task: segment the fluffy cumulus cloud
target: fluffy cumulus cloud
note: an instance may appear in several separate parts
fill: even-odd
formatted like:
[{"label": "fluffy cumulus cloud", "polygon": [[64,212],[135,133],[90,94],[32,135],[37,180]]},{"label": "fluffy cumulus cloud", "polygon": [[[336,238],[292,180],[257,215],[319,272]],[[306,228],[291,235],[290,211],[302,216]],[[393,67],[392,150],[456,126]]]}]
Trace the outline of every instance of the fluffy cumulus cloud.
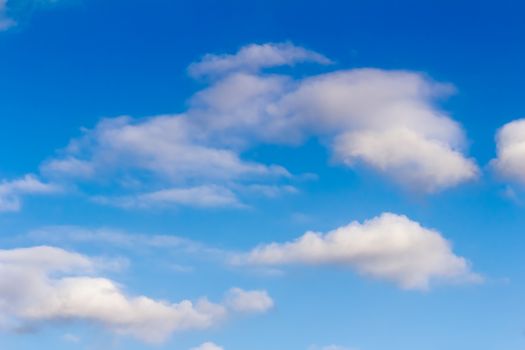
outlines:
[{"label": "fluffy cumulus cloud", "polygon": [[206,342],[198,346],[191,349],[189,350],[224,350],[224,348],[214,343],[210,342]]},{"label": "fluffy cumulus cloud", "polygon": [[40,195],[56,193],[60,191],[60,187],[48,183],[44,183],[35,176],[33,175],[26,175],[26,176],[13,180],[3,180],[0,184],[0,212],[15,212],[20,210],[22,203],[22,197],[25,195]]},{"label": "fluffy cumulus cloud", "polygon": [[465,158],[459,151],[452,149],[444,143],[437,140],[427,139],[421,135],[411,130],[400,128],[386,131],[361,131],[346,133],[336,138],[334,145],[334,154],[336,159],[346,165],[353,166],[358,162],[362,162],[379,171],[390,176],[396,181],[407,187],[431,193],[476,177],[478,170],[474,162]]},{"label": "fluffy cumulus cloud", "polygon": [[[33,329],[43,324],[58,321],[82,321],[96,323],[117,334],[128,335],[149,343],[158,343],[164,341],[174,332],[208,328],[223,320],[232,312],[237,312],[229,306],[238,291],[234,289],[228,293],[227,301],[220,303],[213,303],[204,298],[195,301],[185,300],[175,303],[162,300],[157,300],[144,296],[129,296],[118,283],[97,275],[101,264],[95,259],[61,249],[47,246],[4,250],[0,250],[0,325],[7,330]],[[246,295],[251,295],[249,291],[241,291],[239,296],[244,304]],[[258,313],[269,309],[253,308],[244,311]],[[252,295],[256,304],[259,295]]]},{"label": "fluffy cumulus cloud", "polygon": [[125,207],[145,207],[172,205],[187,205],[197,207],[227,206],[240,207],[248,193],[247,188],[286,188],[294,178],[284,167],[250,160],[246,152],[260,145],[300,145],[310,138],[316,138],[330,150],[333,160],[348,167],[367,166],[411,190],[432,193],[472,180],[478,175],[478,166],[464,154],[467,143],[462,127],[437,105],[439,99],[446,97],[454,90],[450,85],[435,82],[420,73],[374,69],[339,70],[298,79],[291,75],[264,72],[264,68],[308,61],[323,64],[331,63],[324,55],[290,44],[248,45],[232,55],[209,55],[188,68],[194,76],[208,75],[207,86],[189,98],[188,109],[179,114],[157,116],[141,119],[122,117],[101,120],[93,129],[85,129],[83,135],[72,140],[68,146],[41,165],[42,175],[54,181],[89,181],[106,185],[109,178],[125,192],[118,195],[112,187],[112,198],[98,194],[95,199],[100,202]]},{"label": "fluffy cumulus cloud", "polygon": [[328,143],[336,160],[349,166],[361,163],[379,171],[404,185],[423,192],[434,192],[475,178],[478,170],[474,162],[463,155],[461,151],[466,144],[461,127],[445,113],[435,106],[435,99],[449,94],[453,90],[450,86],[434,82],[418,73],[402,71],[387,71],[376,69],[353,69],[304,79],[297,88],[282,99],[278,108],[294,126],[328,139]]},{"label": "fluffy cumulus cloud", "polygon": [[262,245],[248,253],[234,258],[234,263],[273,266],[291,264],[318,265],[337,265],[348,266],[363,275],[392,282],[405,289],[427,289],[434,280],[444,282],[480,282],[480,277],[471,271],[468,261],[454,254],[450,244],[439,232],[426,228],[404,216],[385,213],[364,223],[354,222],[326,233],[308,232],[294,241],[283,243],[274,243]]},{"label": "fluffy cumulus cloud", "polygon": [[519,119],[511,122],[505,125],[498,131],[496,136],[497,148],[497,158],[492,161],[492,165],[499,175],[506,179],[516,183],[525,184],[525,119]]}]

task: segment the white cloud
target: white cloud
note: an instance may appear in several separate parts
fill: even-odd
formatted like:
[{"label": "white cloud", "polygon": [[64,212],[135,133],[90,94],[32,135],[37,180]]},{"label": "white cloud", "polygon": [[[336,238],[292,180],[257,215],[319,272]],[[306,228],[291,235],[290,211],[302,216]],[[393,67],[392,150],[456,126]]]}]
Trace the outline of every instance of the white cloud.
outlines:
[{"label": "white cloud", "polygon": [[[233,310],[226,303],[212,303],[204,298],[194,302],[186,300],[176,303],[154,299],[144,296],[128,296],[120,285],[109,279],[97,276],[97,263],[93,259],[54,247],[33,247],[0,251],[0,324],[9,329],[20,329],[37,326],[47,322],[59,321],[83,321],[94,322],[117,334],[128,335],[149,343],[158,343],[167,339],[173,332],[208,328],[225,319]],[[253,309],[244,311],[262,312],[267,310]]]},{"label": "white cloud", "polygon": [[389,213],[385,213],[380,216],[361,223],[355,222],[326,233],[308,232],[294,241],[283,243],[275,243],[259,246],[247,254],[238,256],[234,260],[235,264],[271,265],[299,264],[312,265],[337,265],[348,266],[363,275],[392,282],[405,289],[428,289],[432,281],[451,282],[478,282],[482,278],[473,273],[467,261],[453,253],[449,242],[437,231],[425,228],[418,223],[410,220],[406,217]]},{"label": "white cloud", "polygon": [[88,161],[80,160],[71,156],[69,156],[63,159],[55,159],[43,165],[42,168],[44,174],[49,174],[51,175],[56,174],[64,176],[69,176],[81,178],[90,178],[96,175],[95,170],[94,164]]},{"label": "white cloud", "polygon": [[508,180],[522,184],[525,184],[525,119],[520,119],[511,122],[505,125],[498,131],[496,136],[497,150],[497,158],[491,161],[493,167],[500,176]]},{"label": "white cloud", "polygon": [[331,64],[330,60],[321,54],[287,43],[270,43],[266,44],[252,44],[241,48],[236,54],[230,55],[218,55],[208,54],[199,62],[193,64],[189,67],[189,71],[192,76],[212,75],[230,73],[233,71],[250,71],[255,72],[262,68],[287,65],[304,62],[313,62],[321,64]]},{"label": "white cloud", "polygon": [[291,76],[236,72],[225,76],[195,95],[187,115],[196,128],[202,129],[205,139],[216,144],[243,150],[259,143],[282,144],[300,144],[310,137],[317,137],[330,148],[336,160],[350,167],[362,163],[379,171],[410,189],[427,193],[439,191],[476,178],[479,172],[477,165],[463,154],[466,144],[465,136],[459,124],[436,106],[436,100],[447,96],[455,90],[450,85],[437,83],[418,73],[403,71],[389,71],[377,69],[353,69],[318,75],[295,81]]},{"label": "white cloud", "polygon": [[[452,88],[447,85],[436,83],[417,73],[402,71],[388,71],[376,69],[356,69],[327,74],[305,79],[296,90],[281,99],[276,108],[285,114],[294,128],[300,127],[320,137],[328,137],[328,141],[336,159],[351,167],[358,161],[370,166],[393,178],[405,186],[424,192],[431,192],[453,186],[476,177],[478,172],[477,167],[473,161],[464,157],[461,151],[465,143],[463,132],[458,124],[446,114],[434,106],[434,100],[450,93]],[[437,165],[440,170],[435,174]]]},{"label": "white cloud", "polygon": [[55,244],[61,243],[86,244],[93,243],[107,246],[110,245],[123,248],[132,248],[136,247],[145,248],[156,248],[194,250],[200,250],[205,248],[196,242],[174,235],[164,235],[146,234],[128,233],[123,231],[107,228],[96,228],[92,229],[75,226],[65,226],[49,226],[33,230],[26,236],[33,242],[51,242]]},{"label": "white cloud", "polygon": [[155,116],[142,119],[123,117],[102,120],[92,129],[86,129],[81,137],[72,140],[67,148],[41,165],[42,174],[54,181],[95,182],[102,188],[111,184],[119,187],[120,192],[113,190],[111,196],[93,194],[99,202],[128,208],[179,205],[199,207],[243,206],[242,194],[283,194],[294,188],[289,182],[295,178],[281,166],[248,160],[248,151],[262,144],[285,145],[300,145],[310,138],[316,138],[329,148],[335,161],[353,168],[363,164],[394,180],[410,190],[431,193],[446,189],[476,178],[480,172],[474,161],[464,155],[467,142],[461,126],[435,104],[438,100],[451,94],[454,89],[450,85],[438,83],[419,73],[376,69],[361,69],[343,70],[297,79],[290,75],[264,73],[263,68],[308,60],[320,63],[328,63],[325,58],[307,50],[287,44],[249,45],[233,55],[207,57],[189,69],[200,74],[221,72],[208,86],[190,98],[188,109],[181,114]]},{"label": "white cloud", "polygon": [[458,151],[453,149],[445,143],[439,141],[426,138],[411,130],[405,129],[394,129],[382,132],[368,131],[360,131],[343,134],[336,138],[334,145],[334,155],[337,160],[352,167],[357,162],[361,161],[384,174],[389,175],[402,185],[429,193],[435,192],[456,184],[467,181],[476,177],[478,173],[478,169],[474,161],[467,159]]},{"label": "white cloud", "polygon": [[83,137],[73,140],[64,152],[66,156],[49,160],[42,165],[42,173],[56,181],[108,181],[115,180],[121,185],[130,179],[136,183],[132,186],[123,185],[125,191],[137,192],[134,187],[142,188],[145,183],[158,184],[152,189],[146,184],[146,190],[132,195],[94,196],[96,201],[126,208],[147,208],[157,206],[180,205],[198,207],[243,207],[242,203],[232,189],[231,182],[247,180],[252,181],[286,178],[291,176],[282,166],[266,165],[242,160],[237,152],[231,149],[209,145],[200,138],[201,131],[191,124],[187,116],[177,116],[160,116],[138,121],[125,117],[103,120],[92,130],[86,130]]},{"label": "white cloud", "polygon": [[65,151],[69,155],[64,158],[53,159],[43,164],[42,171],[50,176],[73,175],[79,173],[83,175],[102,176],[126,169],[147,171],[160,177],[175,182],[183,182],[189,178],[212,181],[233,179],[246,176],[288,175],[284,169],[250,162],[243,162],[236,153],[228,149],[211,147],[198,139],[200,130],[194,128],[189,122],[188,118],[182,115],[174,116],[158,116],[138,121],[128,117],[123,117],[102,120],[93,130],[86,130],[83,137],[73,140]]},{"label": "white cloud", "polygon": [[25,195],[40,195],[60,192],[60,188],[55,185],[42,182],[33,175],[29,174],[17,179],[9,181],[7,180],[0,181],[0,212],[15,212],[20,210],[22,204],[21,197]]},{"label": "white cloud", "polygon": [[199,346],[195,347],[189,350],[224,350],[223,347],[219,346],[214,343],[210,342],[205,342],[207,343],[204,343]]},{"label": "white cloud", "polygon": [[264,312],[274,307],[274,303],[272,299],[268,294],[267,291],[261,290],[245,291],[239,288],[232,288],[229,292],[226,299],[226,304],[232,309],[239,312]]}]

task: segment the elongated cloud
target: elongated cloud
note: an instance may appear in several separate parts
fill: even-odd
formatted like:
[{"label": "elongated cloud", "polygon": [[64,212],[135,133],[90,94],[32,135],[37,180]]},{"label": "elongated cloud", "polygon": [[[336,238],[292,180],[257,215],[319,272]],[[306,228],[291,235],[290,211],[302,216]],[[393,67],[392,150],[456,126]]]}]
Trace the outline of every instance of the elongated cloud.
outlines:
[{"label": "elongated cloud", "polygon": [[432,281],[473,282],[479,281],[480,277],[472,272],[467,261],[453,253],[450,243],[437,231],[425,228],[404,216],[387,213],[362,223],[355,222],[326,233],[308,232],[294,241],[282,243],[263,244],[247,254],[236,257],[234,263],[261,265],[283,265],[292,264],[315,265],[337,265],[348,266],[362,275],[390,281],[405,289],[428,289]]},{"label": "elongated cloud", "polygon": [[[7,329],[21,329],[59,320],[64,321],[87,321],[96,323],[117,334],[128,335],[149,343],[159,343],[164,341],[174,332],[207,328],[215,325],[237,310],[230,308],[229,304],[250,304],[250,298],[254,299],[251,303],[259,305],[259,292],[252,292],[234,289],[228,293],[227,302],[221,303],[213,303],[204,298],[194,302],[186,300],[175,303],[162,300],[157,300],[144,296],[129,296],[120,285],[109,279],[97,276],[97,262],[85,256],[52,247],[41,246],[29,248],[6,250],[0,250],[0,325]],[[243,312],[259,313],[267,311],[272,306],[268,304],[266,308],[244,308]]]},{"label": "elongated cloud", "polygon": [[114,197],[98,197],[94,199],[97,202],[125,208],[140,208],[161,207],[173,205],[182,205],[200,208],[223,207],[241,207],[242,205],[234,192],[226,187],[211,185],[206,186],[202,186],[183,188],[170,188],[157,191],[130,196]]},{"label": "elongated cloud", "polygon": [[208,54],[199,62],[192,64],[189,68],[190,74],[194,76],[224,74],[233,71],[250,71],[255,72],[262,68],[289,65],[301,62],[313,62],[321,64],[328,64],[332,62],[329,59],[319,53],[295,46],[289,43],[278,43],[276,44],[266,44],[260,45],[254,44],[243,47],[236,54],[228,55],[218,55]]},{"label": "elongated cloud", "polygon": [[[229,148],[211,145],[202,139],[202,131],[194,126],[187,115],[153,117],[139,121],[126,117],[104,120],[94,129],[86,132],[83,137],[73,140],[65,152],[67,156],[44,162],[41,172],[57,181],[95,181],[100,178],[117,179],[116,186],[125,182],[129,183],[124,189],[146,189],[138,193],[113,197],[98,196],[94,198],[97,202],[128,208],[143,208],[172,205],[182,205],[196,207],[238,207],[242,205],[236,194],[227,184],[237,181],[265,181],[271,179],[287,178],[291,175],[283,167],[242,160],[238,152]],[[151,180],[146,182],[137,174],[146,173]],[[157,183],[166,187],[160,188],[148,186],[148,184]]]},{"label": "elongated cloud", "polygon": [[55,185],[41,182],[36,176],[30,174],[14,180],[3,180],[0,184],[0,212],[15,212],[20,210],[22,205],[22,197],[25,195],[40,195],[56,193],[60,191],[59,187]]},{"label": "elongated cloud", "polygon": [[520,119],[511,122],[505,125],[498,131],[496,136],[497,150],[497,158],[492,161],[492,165],[499,175],[504,178],[513,182],[525,184],[525,119]]},{"label": "elongated cloud", "polygon": [[417,72],[362,69],[343,70],[297,79],[290,75],[264,73],[263,68],[308,61],[329,63],[322,55],[288,44],[267,44],[245,46],[236,55],[208,56],[189,68],[194,75],[215,74],[206,87],[190,98],[187,110],[175,115],[163,115],[140,119],[121,117],[103,120],[92,129],[85,129],[83,136],[71,140],[69,146],[41,165],[41,173],[54,181],[95,182],[110,182],[121,190],[112,192],[112,197],[96,194],[95,201],[127,208],[142,208],[171,205],[183,205],[197,207],[242,207],[249,188],[284,188],[295,178],[282,166],[254,161],[247,156],[250,150],[261,145],[300,145],[312,138],[316,138],[331,151],[332,160],[349,167],[367,166],[413,192],[434,193],[475,179],[479,173],[476,163],[465,155],[468,142],[459,123],[437,106],[438,101],[454,92],[453,86],[436,82]]}]

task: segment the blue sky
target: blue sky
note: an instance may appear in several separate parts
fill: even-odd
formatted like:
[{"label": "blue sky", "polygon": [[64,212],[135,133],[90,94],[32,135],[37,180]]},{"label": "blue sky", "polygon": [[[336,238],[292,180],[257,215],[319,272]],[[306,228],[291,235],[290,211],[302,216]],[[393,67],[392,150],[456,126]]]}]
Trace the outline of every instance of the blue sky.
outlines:
[{"label": "blue sky", "polygon": [[514,1],[249,1],[0,0],[0,147],[0,339],[1,349],[36,349],[315,350],[523,349],[525,341],[524,275],[525,129],[522,78],[525,73],[523,6]]}]

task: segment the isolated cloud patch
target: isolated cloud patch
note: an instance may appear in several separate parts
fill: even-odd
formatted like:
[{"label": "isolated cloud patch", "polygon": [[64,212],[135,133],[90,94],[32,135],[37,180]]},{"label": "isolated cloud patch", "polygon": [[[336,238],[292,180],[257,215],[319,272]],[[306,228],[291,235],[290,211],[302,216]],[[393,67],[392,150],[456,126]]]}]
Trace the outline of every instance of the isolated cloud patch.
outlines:
[{"label": "isolated cloud patch", "polygon": [[56,193],[61,191],[60,187],[56,185],[42,182],[34,175],[29,174],[14,180],[4,180],[0,182],[0,212],[15,212],[20,210],[22,205],[22,197],[26,195],[42,195]]},{"label": "isolated cloud patch", "polygon": [[225,74],[232,71],[250,71],[254,72],[264,68],[287,65],[291,65],[302,62],[314,62],[320,64],[330,64],[331,62],[328,58],[316,52],[312,51],[287,43],[270,43],[261,45],[253,44],[243,47],[235,54],[228,54],[220,55],[208,54],[199,62],[190,65],[189,70],[190,75],[195,76]]},{"label": "isolated cloud patch", "polygon": [[497,158],[493,160],[491,164],[498,174],[505,179],[522,184],[525,184],[525,119],[520,119],[511,122],[503,126],[496,134],[497,154]]},{"label": "isolated cloud patch", "polygon": [[426,228],[404,216],[389,213],[385,213],[364,223],[354,222],[327,233],[309,232],[291,242],[264,244],[244,255],[238,256],[234,259],[235,263],[276,266],[292,264],[313,265],[336,265],[347,266],[363,275],[392,282],[404,289],[428,289],[433,281],[448,282],[473,282],[480,281],[480,277],[471,271],[469,264],[465,259],[454,254],[450,244],[439,232]]},{"label": "isolated cloud patch", "polygon": [[[130,336],[149,343],[159,343],[164,341],[174,332],[207,328],[215,325],[237,310],[230,308],[229,303],[251,303],[245,299],[254,298],[253,303],[258,304],[259,295],[246,291],[234,289],[228,293],[227,302],[213,303],[204,298],[194,301],[185,300],[175,303],[162,300],[157,300],[144,296],[129,296],[120,285],[109,279],[98,276],[98,266],[95,260],[79,254],[52,247],[41,246],[29,248],[6,250],[0,250],[0,325],[5,329],[15,330],[35,327],[55,321],[82,321],[93,322],[117,334]],[[271,306],[265,308],[244,309],[243,312],[260,313],[268,310]]]},{"label": "isolated cloud patch", "polygon": [[264,312],[274,307],[274,303],[272,299],[265,290],[261,290],[245,291],[239,288],[232,288],[229,292],[227,296],[226,301],[227,305],[232,309],[236,311],[245,313],[260,312]]}]

